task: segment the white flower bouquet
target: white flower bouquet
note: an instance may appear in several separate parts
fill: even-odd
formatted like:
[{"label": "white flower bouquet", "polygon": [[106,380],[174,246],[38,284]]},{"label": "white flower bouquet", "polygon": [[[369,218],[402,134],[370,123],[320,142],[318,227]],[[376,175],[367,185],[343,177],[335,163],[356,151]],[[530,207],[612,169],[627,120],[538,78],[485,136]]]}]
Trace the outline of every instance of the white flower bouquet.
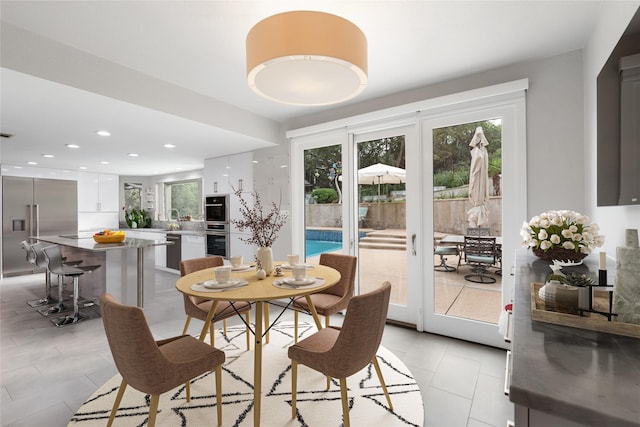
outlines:
[{"label": "white flower bouquet", "polygon": [[523,239],[523,246],[530,247],[537,256],[543,259],[554,260],[580,261],[589,254],[595,248],[604,245],[604,236],[599,234],[599,225],[590,222],[589,217],[574,211],[566,210],[552,210],[533,217],[528,223],[524,222],[520,233]]}]

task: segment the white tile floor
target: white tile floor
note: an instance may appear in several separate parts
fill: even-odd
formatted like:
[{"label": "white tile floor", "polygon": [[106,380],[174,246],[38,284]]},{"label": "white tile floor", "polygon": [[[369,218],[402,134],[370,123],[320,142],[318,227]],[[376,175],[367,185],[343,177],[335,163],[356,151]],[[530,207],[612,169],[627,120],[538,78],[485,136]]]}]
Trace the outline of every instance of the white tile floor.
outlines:
[{"label": "white tile floor", "polygon": [[[82,403],[96,388],[116,373],[100,319],[94,319],[63,328],[56,328],[45,318],[25,304],[26,300],[38,298],[44,290],[42,274],[0,280],[0,372],[1,426],[11,427],[64,426]],[[505,355],[504,351],[480,345],[388,325],[383,336],[383,345],[392,351],[407,365],[418,381],[423,395],[425,414],[425,427],[471,427],[488,426],[503,427],[513,416],[513,406],[503,394]],[[173,336],[181,333],[185,318],[180,294],[174,288],[177,275],[157,270],[156,279],[157,297],[145,305],[145,311],[152,329],[157,338]],[[193,321],[189,333],[198,334],[201,322]],[[333,316],[332,324],[340,324],[340,316]]]}]

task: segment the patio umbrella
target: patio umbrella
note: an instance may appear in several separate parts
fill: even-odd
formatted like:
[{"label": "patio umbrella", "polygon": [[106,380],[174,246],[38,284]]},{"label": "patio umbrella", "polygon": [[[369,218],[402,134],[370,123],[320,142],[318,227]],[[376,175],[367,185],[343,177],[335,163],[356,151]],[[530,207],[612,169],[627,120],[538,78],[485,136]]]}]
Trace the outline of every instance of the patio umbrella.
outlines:
[{"label": "patio umbrella", "polygon": [[469,187],[469,200],[472,206],[467,212],[468,218],[469,226],[475,228],[488,224],[489,220],[487,201],[489,197],[488,160],[488,153],[486,147],[488,143],[483,131],[483,127],[478,126],[469,145],[472,147],[471,156]]},{"label": "patio umbrella", "polygon": [[380,194],[380,184],[399,184],[406,183],[406,172],[404,169],[380,163],[374,164],[358,170],[358,183],[362,185],[378,185],[378,197]]},{"label": "patio umbrella", "polygon": [[[380,163],[374,164],[358,170],[358,183],[361,185],[378,185],[378,198],[377,202],[379,205],[380,187],[381,184],[399,184],[406,183],[406,172],[404,169]],[[380,207],[377,210],[377,229],[381,229],[380,220]]]}]

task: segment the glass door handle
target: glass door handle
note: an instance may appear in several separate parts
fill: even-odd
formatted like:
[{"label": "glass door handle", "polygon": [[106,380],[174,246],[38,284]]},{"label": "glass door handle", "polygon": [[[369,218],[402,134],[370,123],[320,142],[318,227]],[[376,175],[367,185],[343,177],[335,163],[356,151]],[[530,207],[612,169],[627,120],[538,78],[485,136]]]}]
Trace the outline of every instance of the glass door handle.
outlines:
[{"label": "glass door handle", "polygon": [[412,242],[412,254],[414,257],[417,253],[416,248],[416,234],[414,233],[411,238]]}]

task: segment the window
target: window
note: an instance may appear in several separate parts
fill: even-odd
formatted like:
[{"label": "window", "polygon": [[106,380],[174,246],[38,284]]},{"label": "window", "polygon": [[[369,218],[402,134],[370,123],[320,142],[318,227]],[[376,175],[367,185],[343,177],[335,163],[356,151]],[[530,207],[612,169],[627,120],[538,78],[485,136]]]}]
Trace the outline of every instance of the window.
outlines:
[{"label": "window", "polygon": [[164,183],[164,198],[167,220],[203,220],[203,210],[202,179],[178,181]]},{"label": "window", "polygon": [[129,211],[133,209],[138,209],[138,210],[142,208],[142,183],[124,183],[124,204],[125,210]]}]

